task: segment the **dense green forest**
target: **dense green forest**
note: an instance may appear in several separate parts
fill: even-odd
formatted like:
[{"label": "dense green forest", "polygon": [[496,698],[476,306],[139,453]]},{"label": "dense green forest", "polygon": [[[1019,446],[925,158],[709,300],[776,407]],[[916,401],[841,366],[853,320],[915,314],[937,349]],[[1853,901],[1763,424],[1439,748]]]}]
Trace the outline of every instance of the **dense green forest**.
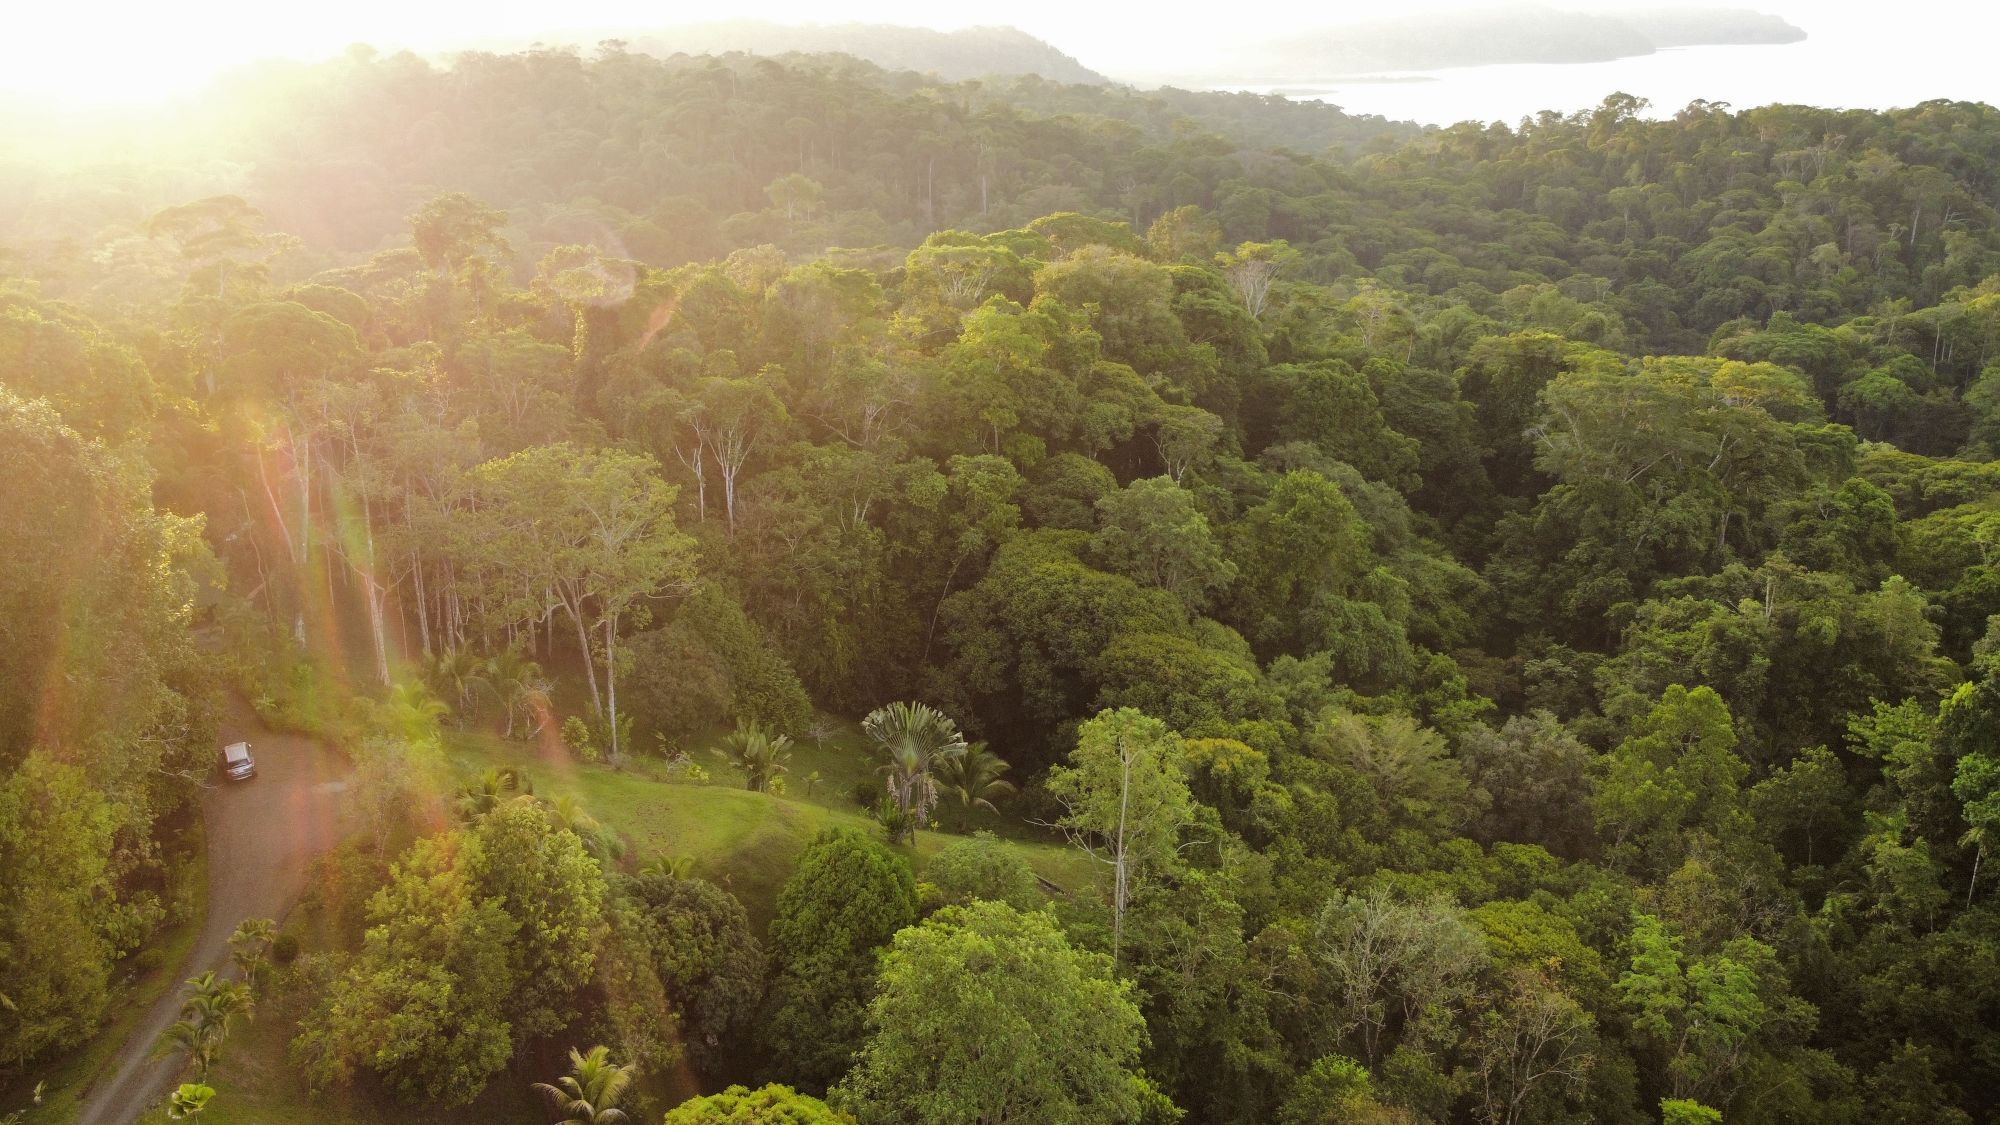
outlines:
[{"label": "dense green forest", "polygon": [[[611,47],[426,61],[368,53],[241,76],[142,138],[10,160],[0,177],[0,1079],[29,1122],[28,1090],[96,1038],[173,927],[199,915],[199,803],[228,709],[325,740],[348,758],[349,840],[322,861],[298,918],[240,931],[244,988],[201,980],[173,1040],[193,1050],[184,1097],[210,1120],[243,1121],[258,1090],[296,1090],[303,1120],[585,1120],[612,1104],[667,1122],[1967,1122],[1990,1119],[2000,1080],[2000,911],[1985,853],[2000,811],[2000,110],[1944,101],[1891,112],[1695,105],[1655,121],[1621,95],[1586,113],[1427,131],[1270,98],[996,80],[950,84],[835,58],[659,60]],[[726,816],[781,816],[813,830],[791,851],[702,849]]]}]

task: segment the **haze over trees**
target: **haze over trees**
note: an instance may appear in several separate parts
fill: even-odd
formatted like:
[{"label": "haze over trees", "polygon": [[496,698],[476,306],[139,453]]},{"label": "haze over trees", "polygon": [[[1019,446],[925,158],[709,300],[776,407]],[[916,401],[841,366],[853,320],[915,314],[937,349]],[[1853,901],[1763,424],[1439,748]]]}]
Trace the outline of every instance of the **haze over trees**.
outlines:
[{"label": "haze over trees", "polygon": [[1265,99],[1007,81],[954,84],[834,58],[662,60],[611,47],[464,56],[448,67],[367,52],[241,79],[235,112],[197,102],[177,141],[88,167],[24,162],[0,190],[0,1113],[83,1057],[200,908],[199,803],[223,714],[323,738],[350,761],[348,840],[315,869],[309,919],[272,936],[257,1008],[203,1064],[204,1115],[289,1097],[332,1119],[486,1121],[541,1112],[708,1122],[1971,1121],[1990,1116],[2000,1074],[1995,834],[2000,828],[2000,110],[1942,101],[1886,113],[1701,104],[1649,121],[1629,97],[1508,127],[1400,128]]}]

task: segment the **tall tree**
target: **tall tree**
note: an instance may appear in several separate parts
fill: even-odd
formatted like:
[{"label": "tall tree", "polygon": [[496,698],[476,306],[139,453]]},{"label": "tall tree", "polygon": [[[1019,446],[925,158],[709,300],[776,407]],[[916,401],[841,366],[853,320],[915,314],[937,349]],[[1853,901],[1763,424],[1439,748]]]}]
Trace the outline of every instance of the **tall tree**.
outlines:
[{"label": "tall tree", "polygon": [[690,592],[696,579],[694,541],[676,528],[671,512],[677,489],[659,479],[655,463],[647,456],[561,444],[531,449],[478,467],[474,474],[486,503],[478,517],[492,533],[474,549],[494,567],[496,581],[518,599],[513,615],[524,623],[540,620],[559,607],[572,620],[596,711],[607,717],[613,757],[621,751],[617,705],[618,634],[622,623],[648,617],[650,600]]},{"label": "tall tree", "polygon": [[773,972],[763,1035],[774,1059],[782,1060],[783,1072],[806,1088],[825,1088],[846,1072],[862,1042],[864,1013],[874,987],[878,951],[916,917],[915,881],[906,862],[883,846],[851,830],[828,829],[806,848],[795,871],[781,889],[769,936]]},{"label": "tall tree", "polygon": [[1157,720],[1131,708],[1103,711],[1082,726],[1068,765],[1051,769],[1045,786],[1066,811],[1057,823],[1081,850],[1111,871],[1112,959],[1118,960],[1128,906],[1137,883],[1178,863],[1182,832],[1195,822],[1194,802],[1184,776],[1185,755],[1179,736]]},{"label": "tall tree", "polygon": [[948,1125],[1012,1122],[1078,1125],[1176,1119],[1179,1112],[1134,1069],[1146,1030],[1128,983],[1115,980],[1109,957],[1073,949],[1048,914],[1021,912],[997,902],[947,907],[918,926],[902,931],[882,960],[880,990],[868,1009],[870,1035],[852,1071],[833,1091],[832,1100],[867,1125],[917,1121]]}]

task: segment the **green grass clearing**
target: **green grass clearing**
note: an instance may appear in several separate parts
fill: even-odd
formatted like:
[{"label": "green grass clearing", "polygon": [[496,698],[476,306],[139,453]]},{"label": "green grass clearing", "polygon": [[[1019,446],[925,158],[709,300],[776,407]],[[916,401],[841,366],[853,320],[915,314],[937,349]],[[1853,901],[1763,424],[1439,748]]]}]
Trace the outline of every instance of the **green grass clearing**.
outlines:
[{"label": "green grass clearing", "polygon": [[[734,771],[712,756],[700,763],[711,775],[705,783],[671,777],[656,759],[630,757],[624,768],[582,764],[565,758],[551,760],[525,744],[474,733],[449,733],[445,740],[448,761],[462,780],[489,770],[508,766],[524,772],[540,796],[569,796],[625,840],[631,864],[658,858],[690,858],[694,873],[722,885],[740,898],[760,931],[770,923],[778,891],[805,846],[823,829],[841,826],[879,837],[880,828],[853,799],[854,783],[876,777],[858,730],[849,729],[820,747],[809,740],[795,750],[783,795],[758,794],[742,789]],[[1095,875],[1090,862],[1074,850],[1054,841],[1017,838],[1033,830],[1024,824],[1005,834],[1003,818],[982,811],[971,823],[1012,837],[1008,843],[1038,875],[1068,892],[1088,887]],[[959,836],[927,830],[918,834],[914,849],[904,848],[921,878],[923,863]],[[822,775],[808,796],[802,779],[816,769]]]}]

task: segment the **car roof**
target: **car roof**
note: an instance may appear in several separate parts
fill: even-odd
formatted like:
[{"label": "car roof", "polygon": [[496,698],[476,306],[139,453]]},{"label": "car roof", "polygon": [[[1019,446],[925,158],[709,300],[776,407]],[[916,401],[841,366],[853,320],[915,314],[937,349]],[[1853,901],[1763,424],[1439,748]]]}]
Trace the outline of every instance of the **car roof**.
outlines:
[{"label": "car roof", "polygon": [[236,742],[226,746],[223,752],[225,757],[231,759],[244,759],[250,756],[249,742]]}]

